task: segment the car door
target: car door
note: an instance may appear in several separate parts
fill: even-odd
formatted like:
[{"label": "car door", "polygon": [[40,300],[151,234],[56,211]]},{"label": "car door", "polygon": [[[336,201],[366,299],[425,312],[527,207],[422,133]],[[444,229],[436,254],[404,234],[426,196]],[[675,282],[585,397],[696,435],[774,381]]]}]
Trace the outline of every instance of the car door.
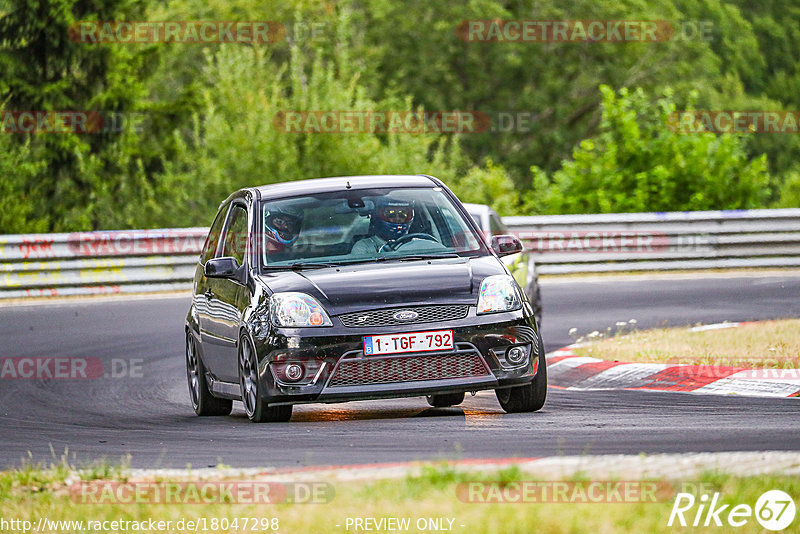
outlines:
[{"label": "car door", "polygon": [[211,307],[212,301],[211,297],[213,293],[210,285],[211,279],[205,277],[204,268],[207,261],[217,256],[220,241],[230,206],[229,202],[225,203],[219,209],[210,229],[206,242],[201,253],[200,260],[195,277],[193,300],[194,307],[197,313],[197,319],[200,338],[200,352],[207,370],[214,374],[213,364],[216,345],[215,340],[211,334],[211,326],[214,320],[215,309]]},{"label": "car door", "polygon": [[[230,278],[208,278],[209,294],[210,319],[208,326],[208,337],[211,350],[208,355],[213,373],[219,379],[229,382],[238,382],[238,373],[237,346],[242,314],[249,301],[247,288],[241,281]],[[234,201],[228,214],[217,257],[233,257],[247,272],[248,212],[246,203]]]}]

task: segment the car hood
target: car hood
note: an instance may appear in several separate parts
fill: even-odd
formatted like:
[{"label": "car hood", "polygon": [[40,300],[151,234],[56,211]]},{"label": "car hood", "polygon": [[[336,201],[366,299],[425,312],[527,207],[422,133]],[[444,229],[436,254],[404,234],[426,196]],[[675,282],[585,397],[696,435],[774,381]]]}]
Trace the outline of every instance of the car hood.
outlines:
[{"label": "car hood", "polygon": [[317,298],[331,316],[388,306],[443,304],[477,304],[478,291],[483,278],[490,275],[507,273],[506,269],[498,259],[492,256],[474,258],[454,258],[400,262],[373,263],[297,271],[282,271],[260,275],[259,280],[267,286],[269,292],[302,292]]}]

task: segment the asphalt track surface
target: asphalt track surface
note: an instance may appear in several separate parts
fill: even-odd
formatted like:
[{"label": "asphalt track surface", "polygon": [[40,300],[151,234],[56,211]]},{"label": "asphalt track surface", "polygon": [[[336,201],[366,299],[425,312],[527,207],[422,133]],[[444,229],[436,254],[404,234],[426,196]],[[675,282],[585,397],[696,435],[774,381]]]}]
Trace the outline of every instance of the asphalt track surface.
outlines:
[{"label": "asphalt track surface", "polygon": [[[0,468],[16,466],[30,454],[34,461],[49,462],[66,453],[72,465],[87,465],[102,459],[115,463],[128,454],[133,467],[206,467],[215,465],[281,467],[467,458],[536,457],[555,455],[763,450],[800,450],[800,402],[796,399],[769,399],[631,391],[575,392],[551,388],[545,408],[536,414],[504,414],[490,391],[469,398],[460,407],[433,409],[422,398],[297,406],[290,423],[256,425],[248,422],[238,402],[231,417],[197,418],[190,407],[184,369],[182,325],[189,299],[172,297],[129,300],[77,301],[31,306],[0,306],[0,357],[100,357],[106,369],[135,363],[137,376],[105,377],[92,380],[46,380],[0,379]],[[800,275],[635,280],[599,279],[592,281],[560,280],[543,284],[544,314],[543,331],[548,351],[569,343],[572,326],[584,334],[635,318],[641,327],[792,317],[800,317]]]}]

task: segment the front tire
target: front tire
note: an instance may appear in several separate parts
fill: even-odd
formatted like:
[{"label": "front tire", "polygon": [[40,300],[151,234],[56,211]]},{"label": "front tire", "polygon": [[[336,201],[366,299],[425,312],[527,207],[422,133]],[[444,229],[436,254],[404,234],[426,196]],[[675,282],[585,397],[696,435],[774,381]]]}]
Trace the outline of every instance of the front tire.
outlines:
[{"label": "front tire", "polygon": [[242,402],[246,413],[250,421],[257,423],[268,422],[285,422],[290,420],[292,413],[292,405],[268,406],[261,396],[258,368],[255,349],[247,336],[241,335],[239,347],[239,367],[240,387]]},{"label": "front tire", "polygon": [[459,393],[437,394],[427,396],[427,401],[431,407],[448,407],[460,404],[464,401],[465,395],[464,391]]},{"label": "front tire", "polygon": [[539,360],[537,373],[532,382],[521,386],[499,389],[495,390],[498,401],[505,412],[510,413],[519,413],[534,412],[539,410],[545,405],[547,390],[547,383],[546,366],[543,345],[540,338],[539,345]]},{"label": "front tire", "polygon": [[186,338],[186,366],[190,397],[195,413],[199,416],[228,416],[232,410],[232,400],[214,397],[209,391],[206,376],[206,370],[202,361],[198,354],[197,349],[193,335],[187,331]]}]

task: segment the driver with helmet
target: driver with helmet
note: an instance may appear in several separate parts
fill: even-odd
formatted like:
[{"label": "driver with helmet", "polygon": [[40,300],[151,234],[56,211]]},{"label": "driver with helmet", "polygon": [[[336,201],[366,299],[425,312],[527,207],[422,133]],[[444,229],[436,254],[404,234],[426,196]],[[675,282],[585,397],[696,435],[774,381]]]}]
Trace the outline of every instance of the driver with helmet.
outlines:
[{"label": "driver with helmet", "polygon": [[351,252],[354,256],[372,257],[378,254],[386,243],[400,238],[408,234],[410,227],[415,215],[412,203],[404,200],[398,200],[385,197],[381,197],[376,200],[370,224],[370,236],[355,243]]},{"label": "driver with helmet", "polygon": [[275,254],[288,253],[291,247],[296,241],[302,225],[303,219],[303,211],[291,206],[275,206],[269,208],[264,215],[265,246],[267,254]]}]

